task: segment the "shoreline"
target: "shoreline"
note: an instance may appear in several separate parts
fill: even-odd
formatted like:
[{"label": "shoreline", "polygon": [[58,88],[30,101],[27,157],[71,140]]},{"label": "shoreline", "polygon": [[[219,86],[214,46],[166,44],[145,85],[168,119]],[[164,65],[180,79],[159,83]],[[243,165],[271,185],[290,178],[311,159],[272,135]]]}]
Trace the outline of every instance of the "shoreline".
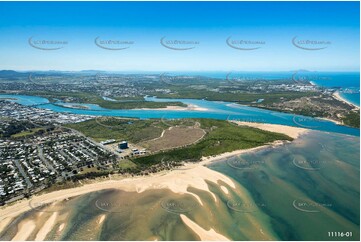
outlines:
[{"label": "shoreline", "polygon": [[318,117],[318,119],[322,119],[323,120],[332,122],[338,125],[344,125],[342,122],[338,121],[328,118],[322,117]]},{"label": "shoreline", "polygon": [[298,138],[302,135],[310,131],[309,129],[284,125],[275,124],[261,123],[250,122],[240,121],[234,121],[230,120],[230,121],[239,125],[242,125],[268,131],[273,132],[284,134],[289,136],[294,139]]},{"label": "shoreline", "polygon": [[339,91],[337,91],[333,93],[332,96],[339,101],[343,102],[353,107],[358,110],[360,109],[360,107],[347,100],[341,96]]},{"label": "shoreline", "polygon": [[[206,165],[230,157],[250,152],[255,152],[267,148],[272,148],[286,143],[286,141],[275,141],[271,143],[261,146],[248,149],[237,150],[210,157],[202,157],[200,162],[192,163],[186,163],[179,168],[168,171],[163,171],[146,176],[138,177],[125,177],[121,175],[114,175],[109,177],[109,180],[95,180],[79,187],[54,191],[48,193],[31,196],[31,199],[25,199],[0,209],[0,231],[4,230],[12,220],[21,214],[32,209],[31,204],[48,204],[59,201],[97,191],[109,189],[119,189],[128,192],[135,192],[140,193],[147,190],[168,189],[175,193],[182,194],[188,194],[194,196],[203,207],[202,199],[197,195],[187,190],[189,186],[209,193],[217,201],[216,195],[212,193],[207,184],[206,180],[217,184],[221,181],[231,187],[236,189],[236,183],[230,178],[223,174],[207,168]],[[279,125],[259,124],[255,123],[235,122],[239,125],[245,125],[262,129],[276,132],[275,130],[288,135],[291,137],[297,138],[309,131],[308,129]],[[199,228],[194,227],[193,230],[202,233],[209,232],[209,235],[214,234],[214,231],[199,231]],[[45,239],[44,233],[40,233],[39,236]],[[48,231],[50,229],[46,227],[44,230]],[[189,226],[193,223],[188,223],[187,226]],[[224,191],[226,195],[228,191]],[[201,237],[206,235],[204,233]]]}]

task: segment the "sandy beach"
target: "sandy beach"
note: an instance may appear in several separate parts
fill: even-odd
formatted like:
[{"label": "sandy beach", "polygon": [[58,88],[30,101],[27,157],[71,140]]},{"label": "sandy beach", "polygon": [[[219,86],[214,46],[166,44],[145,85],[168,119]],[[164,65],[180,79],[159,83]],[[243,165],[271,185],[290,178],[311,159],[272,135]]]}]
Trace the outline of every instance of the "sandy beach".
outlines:
[{"label": "sandy beach", "polygon": [[281,125],[274,124],[260,123],[249,122],[235,121],[230,121],[236,123],[239,125],[243,125],[251,127],[257,128],[268,131],[273,132],[281,133],[289,136],[295,139],[299,137],[299,136],[308,132],[308,129],[296,127]]},{"label": "sandy beach", "polygon": [[[120,189],[126,191],[142,193],[147,190],[169,188],[173,193],[186,194],[194,196],[202,207],[203,205],[202,200],[198,195],[188,191],[188,187],[191,186],[197,189],[207,192],[217,201],[216,195],[209,190],[206,180],[219,184],[219,180],[232,188],[236,188],[235,182],[227,176],[207,168],[205,165],[218,160],[248,152],[253,152],[268,147],[272,147],[285,143],[281,141],[277,141],[271,144],[250,149],[238,150],[211,157],[203,157],[199,163],[187,163],[179,169],[161,172],[147,176],[131,178],[125,178],[118,175],[109,178],[109,180],[99,181],[74,188],[56,191],[45,194],[32,196],[31,200],[22,200],[10,206],[6,206],[0,210],[0,232],[10,223],[12,219],[25,212],[32,209],[31,204],[45,204],[52,203],[91,192],[107,189]],[[286,134],[291,137],[296,138],[307,132],[307,129],[277,125],[240,122],[235,122],[238,124]],[[190,220],[186,217],[181,217],[185,224],[198,234],[200,238],[208,240],[211,238],[217,238],[217,240],[228,240],[222,235],[218,234],[212,229],[208,231],[203,229]],[[38,240],[44,239],[46,234],[52,229],[56,214],[47,221],[47,225],[41,229],[37,235]],[[31,235],[23,232],[22,227],[13,239],[24,239],[24,236]],[[227,187],[221,189],[226,196],[229,193]],[[26,221],[28,226],[32,228],[34,221]],[[101,223],[104,218],[100,218],[99,223]]]},{"label": "sandy beach", "polygon": [[322,119],[323,120],[332,122],[338,125],[343,125],[343,123],[342,122],[327,118],[322,117],[318,117],[318,119]]},{"label": "sandy beach", "polygon": [[341,97],[340,93],[338,92],[340,91],[337,91],[333,93],[332,96],[336,99],[340,101],[345,103],[354,107],[354,109],[358,110],[361,108],[356,105],[352,103]]},{"label": "sandy beach", "polygon": [[[154,175],[144,177],[112,179],[95,183],[83,185],[83,186],[70,189],[61,190],[45,194],[33,196],[31,200],[23,200],[11,206],[6,207],[0,210],[1,226],[0,231],[6,227],[13,218],[31,209],[32,209],[31,204],[46,204],[64,200],[68,198],[85,194],[91,192],[107,189],[120,189],[125,191],[142,193],[141,192],[151,189],[162,189],[167,188],[176,193],[183,194],[189,194],[193,196],[197,199],[201,206],[203,206],[202,199],[197,195],[186,190],[190,186],[210,193],[216,202],[216,196],[209,189],[206,180],[218,183],[219,180],[236,189],[235,183],[229,178],[222,174],[207,168],[197,163],[193,163],[191,164],[187,164],[181,169],[168,172],[161,172]],[[14,238],[14,240],[25,240],[31,233],[25,233],[25,227],[33,228],[34,221],[25,221],[27,222],[26,226],[22,226]],[[54,219],[56,215],[47,221],[47,225],[37,234],[37,238],[41,239],[45,238],[46,234],[52,229]],[[100,224],[102,219],[100,217]]]}]

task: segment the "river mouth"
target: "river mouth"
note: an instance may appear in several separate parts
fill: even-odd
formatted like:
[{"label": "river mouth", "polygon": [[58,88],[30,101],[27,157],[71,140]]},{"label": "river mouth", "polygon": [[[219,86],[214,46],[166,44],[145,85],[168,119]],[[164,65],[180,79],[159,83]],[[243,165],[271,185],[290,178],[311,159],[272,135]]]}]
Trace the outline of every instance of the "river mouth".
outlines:
[{"label": "river mouth", "polygon": [[194,109],[192,110],[172,110],[150,109],[143,110],[141,109],[106,109],[93,104],[76,103],[72,103],[70,107],[63,106],[70,104],[58,102],[53,105],[45,98],[35,96],[15,95],[6,95],[0,94],[0,98],[10,98],[14,101],[20,104],[35,107],[47,109],[57,112],[64,112],[76,114],[98,116],[112,116],[133,118],[146,119],[155,118],[164,120],[169,119],[200,118],[206,118],[224,120],[250,122],[265,123],[285,125],[316,130],[346,134],[356,136],[360,136],[359,129],[338,125],[333,122],[321,119],[272,111],[226,102],[209,101],[193,99],[162,99],[154,97],[145,97],[145,101],[162,102],[181,102],[190,105],[196,106],[202,109],[207,109],[207,111]]}]

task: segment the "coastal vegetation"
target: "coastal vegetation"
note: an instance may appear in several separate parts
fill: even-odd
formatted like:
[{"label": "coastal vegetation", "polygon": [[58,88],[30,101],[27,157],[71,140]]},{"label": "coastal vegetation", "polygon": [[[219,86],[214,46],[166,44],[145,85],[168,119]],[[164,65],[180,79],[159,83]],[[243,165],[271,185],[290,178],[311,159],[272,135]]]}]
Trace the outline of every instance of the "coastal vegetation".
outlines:
[{"label": "coastal vegetation", "polygon": [[39,91],[25,92],[23,93],[27,95],[32,95],[41,96],[47,98],[50,102],[54,102],[61,101],[66,103],[68,102],[75,103],[94,104],[107,109],[130,109],[153,108],[153,109],[160,108],[165,108],[169,106],[187,107],[187,105],[181,102],[157,102],[145,101],[143,97],[136,97],[126,98],[116,97],[115,101],[105,100],[100,96],[96,94],[87,92],[61,92]]},{"label": "coastal vegetation", "polygon": [[138,165],[143,167],[162,162],[173,162],[190,161],[194,162],[199,161],[202,157],[213,156],[232,151],[243,149],[247,149],[264,145],[277,140],[287,140],[291,141],[293,139],[286,135],[244,126],[239,126],[236,124],[225,121],[208,119],[199,119],[201,126],[207,133],[203,139],[192,145],[183,148],[170,150],[142,157],[138,157],[133,160]]},{"label": "coastal vegetation", "polygon": [[230,92],[222,91],[224,92],[219,92],[204,90],[199,90],[195,91],[194,89],[176,88],[178,89],[171,89],[177,92],[169,94],[157,94],[157,97],[162,98],[176,98],[199,99],[203,99],[211,101],[219,101],[236,102],[242,104],[251,104],[258,101],[260,99],[264,99],[263,103],[271,103],[280,101],[285,100],[292,100],[301,97],[315,95],[311,92],[283,92],[261,93],[252,93]]},{"label": "coastal vegetation", "polygon": [[266,99],[263,103],[252,104],[252,106],[265,109],[288,113],[296,114],[305,116],[314,117],[326,118],[340,123],[351,127],[358,128],[360,127],[360,116],[359,109],[355,109],[353,106],[343,102],[331,96],[327,95],[316,95],[305,97],[300,97],[293,100],[280,100],[273,102],[267,102]]},{"label": "coastal vegetation", "polygon": [[64,126],[75,129],[79,131],[88,137],[90,137],[97,141],[102,141],[111,139],[115,139],[117,141],[126,140],[133,143],[137,143],[143,141],[153,139],[159,137],[163,131],[167,126],[159,120],[149,120],[129,119],[125,119],[113,117],[98,117],[98,118],[78,123],[68,124]]},{"label": "coastal vegetation", "polygon": [[2,137],[6,138],[11,137],[22,136],[19,134],[24,134],[30,130],[35,130],[33,129],[37,127],[32,123],[27,121],[18,121],[10,119],[2,118],[1,116],[0,121],[1,122],[8,122],[8,127],[7,125],[6,129],[0,129],[0,138]]},{"label": "coastal vegetation", "polygon": [[349,112],[346,116],[342,118],[342,120],[344,124],[349,126],[354,127],[360,128],[360,111],[352,111],[354,112]]},{"label": "coastal vegetation", "polygon": [[[258,93],[222,91],[197,90],[184,86],[171,86],[172,93],[151,93],[151,95],[155,95],[160,98],[167,98],[174,99],[178,98],[201,99],[212,101],[222,101],[233,102],[254,107],[276,111],[313,117],[327,118],[348,126],[358,128],[360,127],[359,115],[359,111],[354,109],[354,107],[346,103],[340,101],[329,95],[321,94],[313,92],[297,92],[293,91],[273,92],[262,92]],[[63,92],[59,93],[44,91],[37,91],[24,94],[37,95],[48,98],[51,102],[55,102],[59,100],[63,102],[82,103],[95,104],[108,109],[135,109],[148,108],[152,109],[163,108],[170,106],[186,107],[187,105],[181,102],[159,102],[145,101],[143,97],[139,96],[133,97],[114,97],[114,101],[105,100],[101,97],[95,94],[86,92]]]},{"label": "coastal vegetation", "polygon": [[[184,103],[176,101],[162,102],[145,101],[144,96],[156,96],[160,98],[182,99],[203,99],[211,101],[226,101],[271,110],[314,117],[327,118],[348,126],[359,128],[359,124],[354,107],[334,98],[333,94],[339,87],[328,88],[314,85],[307,79],[308,75],[305,74],[304,78],[293,77],[291,72],[289,77],[280,77],[276,79],[257,78],[251,74],[232,73],[216,78],[194,75],[180,75],[176,76],[164,74],[114,74],[103,72],[90,72],[68,73],[57,72],[39,73],[20,73],[13,71],[2,71],[0,75],[5,86],[0,92],[33,95],[46,97],[53,103],[60,101],[64,103],[95,104],[107,109],[138,109],[147,108],[151,109],[164,108],[170,106],[187,107]],[[72,106],[71,108],[85,109],[85,106]]]},{"label": "coastal vegetation", "polygon": [[[101,123],[96,119],[74,124],[69,124],[65,126],[75,129],[96,140],[114,139],[119,140],[127,140],[138,145],[141,145],[155,138],[160,136],[164,129],[169,130],[170,127],[183,127],[194,128],[197,124],[197,128],[203,130],[204,134],[201,139],[187,145],[171,147],[168,144],[163,151],[161,147],[157,147],[158,152],[153,152],[140,156],[129,156],[126,161],[120,160],[119,165],[120,172],[139,173],[145,174],[181,165],[183,161],[195,162],[199,161],[202,157],[213,156],[242,149],[247,149],[264,145],[271,143],[277,140],[293,140],[289,136],[282,134],[266,131],[251,127],[241,126],[231,122],[221,120],[207,119],[164,120],[155,119],[147,120],[132,120],[113,118],[108,118]],[[192,140],[193,137],[177,136],[177,131],[168,135],[174,135],[173,139],[177,139]],[[169,141],[173,137],[167,137]],[[179,144],[179,142],[174,142],[174,144]],[[120,165],[123,163],[127,165]],[[192,135],[192,133],[187,134]]]},{"label": "coastal vegetation", "polygon": [[43,128],[35,128],[31,129],[24,131],[11,135],[12,138],[19,138],[27,136],[30,136],[36,134],[40,134],[41,132],[45,132],[45,129]]}]

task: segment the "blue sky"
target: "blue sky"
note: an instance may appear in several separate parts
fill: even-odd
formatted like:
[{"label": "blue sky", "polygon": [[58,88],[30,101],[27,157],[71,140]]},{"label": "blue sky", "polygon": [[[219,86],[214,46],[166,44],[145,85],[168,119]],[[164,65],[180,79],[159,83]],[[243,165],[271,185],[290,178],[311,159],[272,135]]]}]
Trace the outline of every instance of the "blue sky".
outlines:
[{"label": "blue sky", "polygon": [[[90,70],[129,71],[283,71],[302,69],[325,71],[359,71],[359,30],[359,2],[182,2],[34,2],[0,2],[0,69],[29,70]],[[111,50],[98,47],[95,43],[96,36],[101,40],[125,41],[133,43],[126,45],[102,45],[108,47],[130,47],[123,50]],[[67,44],[51,45],[34,44],[41,47],[63,47],[57,50],[44,50],[32,47],[29,43],[29,37],[37,41],[65,41]],[[180,45],[172,45],[166,42],[168,46],[179,48],[186,47],[195,47],[188,50],[175,50],[159,44],[162,37],[167,41],[176,40],[196,42],[198,44]],[[236,41],[251,41],[257,44],[244,44],[236,47],[259,48],[252,50],[241,50],[228,46],[225,40],[230,37]],[[298,41],[324,41],[318,44],[304,45],[298,42],[298,46],[310,48],[327,47],[320,50],[306,50],[295,46],[292,42],[294,37]]]}]

